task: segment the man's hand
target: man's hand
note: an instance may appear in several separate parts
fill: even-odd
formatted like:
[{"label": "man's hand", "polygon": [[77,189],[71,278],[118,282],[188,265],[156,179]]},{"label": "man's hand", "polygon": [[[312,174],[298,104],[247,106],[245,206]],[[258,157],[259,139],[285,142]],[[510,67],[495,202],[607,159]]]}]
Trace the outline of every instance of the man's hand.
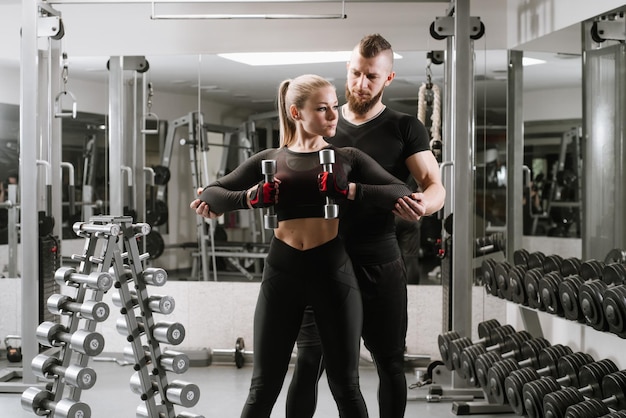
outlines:
[{"label": "man's hand", "polygon": [[[190,204],[190,208],[194,210],[199,215],[205,218],[214,219],[218,218],[222,214],[217,214],[210,211],[209,205],[199,199],[194,199]],[[203,189],[199,188],[196,193],[199,195],[202,193]]]},{"label": "man's hand", "polygon": [[410,195],[399,198],[395,205],[393,212],[396,216],[408,221],[418,221],[426,212],[426,205],[423,193],[419,193],[415,192]]}]

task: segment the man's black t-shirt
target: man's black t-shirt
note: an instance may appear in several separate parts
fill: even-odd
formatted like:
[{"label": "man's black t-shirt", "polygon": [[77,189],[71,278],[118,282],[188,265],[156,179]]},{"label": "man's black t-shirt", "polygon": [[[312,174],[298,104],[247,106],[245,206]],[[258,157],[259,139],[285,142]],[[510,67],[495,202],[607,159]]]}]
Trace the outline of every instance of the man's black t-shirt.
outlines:
[{"label": "man's black t-shirt", "polygon": [[[368,154],[387,171],[403,182],[407,182],[410,174],[405,162],[407,158],[416,153],[429,150],[429,136],[426,128],[417,118],[386,107],[379,115],[361,125],[355,125],[345,120],[340,110],[336,135],[326,140],[337,147],[354,147]],[[374,264],[388,262],[400,256],[395,234],[395,223],[393,213],[364,203],[360,205],[352,205],[349,215],[342,218],[341,229],[349,252],[353,260],[365,264]]]}]

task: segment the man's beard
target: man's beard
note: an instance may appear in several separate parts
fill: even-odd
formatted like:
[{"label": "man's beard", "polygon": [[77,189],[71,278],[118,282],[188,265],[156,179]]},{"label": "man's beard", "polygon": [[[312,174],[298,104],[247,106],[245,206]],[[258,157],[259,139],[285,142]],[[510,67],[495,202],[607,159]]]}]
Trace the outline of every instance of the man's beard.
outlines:
[{"label": "man's beard", "polygon": [[346,91],[345,93],[347,101],[348,106],[351,111],[357,114],[364,115],[376,105],[379,101],[383,93],[384,86],[377,95],[366,101],[361,101],[356,98],[350,91],[348,86],[346,86]]}]

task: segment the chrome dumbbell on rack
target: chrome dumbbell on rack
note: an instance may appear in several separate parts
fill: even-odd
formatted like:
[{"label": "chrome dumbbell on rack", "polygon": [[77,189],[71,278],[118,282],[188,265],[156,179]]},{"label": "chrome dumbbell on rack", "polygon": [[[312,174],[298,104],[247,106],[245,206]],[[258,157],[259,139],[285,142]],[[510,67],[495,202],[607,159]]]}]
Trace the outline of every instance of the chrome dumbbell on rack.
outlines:
[{"label": "chrome dumbbell on rack", "polygon": [[115,286],[116,294],[112,297],[124,317],[118,318],[118,330],[126,335],[130,345],[125,351],[125,357],[135,363],[136,377],[131,383],[132,391],[140,394],[145,404],[136,409],[137,416],[155,417],[159,416],[198,418],[202,416],[186,412],[175,413],[174,404],[186,407],[194,406],[199,398],[199,388],[194,384],[176,380],[168,383],[167,371],[183,374],[189,367],[189,358],[184,354],[160,348],[160,343],[180,344],[185,336],[185,329],[181,323],[164,321],[154,322],[153,313],[170,314],[176,305],[171,296],[149,294],[148,287],[163,287],[167,281],[167,272],[160,268],[143,268],[143,263],[150,256],[139,252],[137,240],[150,232],[150,225],[141,223],[133,224],[130,217],[97,216],[88,221],[74,224],[73,229],[77,235],[87,240],[83,254],[72,255],[72,259],[79,262],[79,268],[61,267],[55,273],[55,281],[72,292],[72,296],[61,294],[50,296],[47,307],[52,313],[64,316],[66,324],[44,322],[37,328],[37,338],[42,345],[60,347],[58,357],[36,356],[32,365],[34,372],[40,377],[54,380],[46,391],[31,387],[22,394],[22,407],[39,415],[91,418],[90,406],[80,402],[81,390],[92,388],[96,380],[96,373],[87,366],[88,357],[100,354],[104,347],[104,337],[95,331],[96,324],[105,320],[110,312],[108,305],[102,301],[103,294]]}]

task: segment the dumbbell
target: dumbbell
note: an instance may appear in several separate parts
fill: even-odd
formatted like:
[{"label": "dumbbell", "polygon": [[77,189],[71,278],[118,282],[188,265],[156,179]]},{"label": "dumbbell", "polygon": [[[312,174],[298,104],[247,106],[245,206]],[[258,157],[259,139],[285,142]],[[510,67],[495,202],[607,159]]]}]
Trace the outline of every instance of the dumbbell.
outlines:
[{"label": "dumbbell", "polygon": [[559,293],[559,285],[564,279],[560,271],[552,271],[545,274],[538,282],[538,294],[541,299],[541,302],[544,307],[546,312],[563,317],[564,315],[564,311],[561,303],[561,299]]},{"label": "dumbbell", "polygon": [[580,270],[582,267],[582,263],[583,263],[581,259],[577,257],[570,257],[562,260],[560,268],[561,275],[564,277],[567,277],[571,275],[580,274]]},{"label": "dumbbell", "polygon": [[592,259],[582,263],[578,274],[574,274],[564,278],[558,285],[558,291],[565,318],[583,323],[585,323],[585,318],[579,302],[579,291],[582,284],[589,280],[600,278],[602,273],[602,268],[604,267],[604,263],[598,260]]},{"label": "dumbbell", "polygon": [[21,402],[23,409],[34,412],[36,415],[41,416],[45,415],[49,417],[58,418],[91,418],[91,411],[89,405],[81,402],[77,402],[70,399],[62,399],[57,402],[53,401],[55,395],[48,391],[44,391],[35,387],[30,387],[22,393]]},{"label": "dumbbell", "polygon": [[626,286],[616,286],[616,287],[609,289],[605,292],[602,304],[606,322],[608,323],[609,331],[617,335],[622,338],[626,338]]},{"label": "dumbbell", "polygon": [[484,258],[481,264],[481,272],[486,292],[494,296],[497,296],[497,286],[495,278],[495,273],[494,269],[498,262],[493,259],[489,258]]},{"label": "dumbbell", "polygon": [[47,299],[47,307],[50,312],[57,315],[68,315],[79,314],[80,317],[99,322],[105,321],[108,317],[110,312],[109,307],[105,302],[92,300],[85,301],[82,303],[77,302],[68,295],[54,294]]},{"label": "dumbbell", "polygon": [[85,390],[89,389],[95,385],[96,379],[96,374],[94,370],[88,367],[81,367],[77,365],[69,365],[65,367],[61,365],[59,359],[47,356],[43,354],[39,354],[32,360],[31,367],[34,375],[46,379],[53,378],[56,376],[62,379],[69,385]]},{"label": "dumbbell", "polygon": [[554,255],[546,256],[541,253],[537,253],[535,262],[529,263],[529,267],[523,279],[523,286],[525,294],[525,298],[522,302],[526,302],[529,307],[552,313],[561,312],[560,298],[555,297],[558,293],[558,285],[563,277],[567,276],[579,269],[580,260],[576,258],[563,259],[560,255]]},{"label": "dumbbell", "polygon": [[111,223],[102,225],[85,222],[75,222],[72,227],[74,232],[79,236],[85,237],[91,234],[106,236],[118,236],[121,231],[120,225]]},{"label": "dumbbell", "polygon": [[[609,331],[623,338],[626,338],[626,285],[623,284],[607,288],[603,296],[602,306],[606,321],[608,324]],[[626,282],[626,265],[622,264],[611,264],[607,266],[612,266],[615,274],[621,276],[621,281]]]},{"label": "dumbbell", "polygon": [[558,379],[554,375],[541,377],[533,368],[525,368],[514,371],[505,379],[504,387],[509,404],[517,414],[526,414],[526,407],[531,408],[530,414],[540,415],[542,410],[542,398],[546,394],[567,386],[576,387],[589,396],[596,397],[602,397],[600,384],[602,377],[616,371],[618,367],[611,361],[606,359],[586,364],[580,365],[581,357],[566,357],[556,366],[559,368]]},{"label": "dumbbell", "polygon": [[526,296],[527,303],[530,308],[539,309],[537,310],[545,311],[545,306],[543,305],[539,289],[539,282],[544,275],[543,268],[539,267],[540,268],[533,268],[528,270],[524,276],[523,281],[524,285],[523,285]]},{"label": "dumbbell", "polygon": [[[166,370],[170,371],[177,374],[182,374],[186,372],[190,366],[190,362],[188,356],[183,353],[171,350],[164,350],[158,360],[158,364]],[[135,363],[135,370],[138,370],[148,364],[152,363],[151,354],[147,346],[142,346],[143,352],[139,354],[139,358],[136,358],[132,346],[124,346],[123,355],[126,360]]]},{"label": "dumbbell", "polygon": [[528,301],[526,293],[524,286],[524,277],[529,269],[523,265],[516,265],[509,271],[508,278],[507,299],[515,303],[522,305],[528,305]]},{"label": "dumbbell", "polygon": [[[167,315],[171,314],[174,310],[175,306],[175,301],[173,297],[164,295],[150,295],[148,298],[148,307],[151,312]],[[130,292],[131,297],[129,303],[124,304],[120,292],[113,294],[112,301],[118,307],[124,308],[123,314],[137,306],[139,303],[136,291],[132,290]]]},{"label": "dumbbell", "polygon": [[[321,165],[324,172],[333,173],[333,165],[335,162],[335,155],[334,150],[330,149],[324,149],[319,151],[319,160]],[[325,219],[334,219],[338,217],[339,213],[338,205],[334,203],[333,199],[327,196],[326,201],[324,208]]]},{"label": "dumbbell", "polygon": [[[151,331],[151,336],[159,342],[168,344],[177,345],[183,342],[185,335],[185,329],[183,325],[177,322],[163,321],[154,324]],[[136,317],[137,325],[136,329],[131,330],[130,331],[125,317],[121,317],[117,319],[116,328],[120,334],[127,336],[127,341],[132,342],[146,332],[142,317]]]},{"label": "dumbbell", "polygon": [[454,370],[458,371],[461,377],[465,377],[462,372],[462,354],[465,349],[473,345],[482,345],[486,351],[492,351],[501,352],[510,351],[513,343],[508,344],[509,338],[513,335],[518,335],[514,338],[521,340],[527,340],[533,337],[526,331],[522,331],[516,332],[512,326],[505,325],[500,327],[493,329],[488,337],[473,342],[467,337],[462,337],[450,342],[449,347],[452,365]]},{"label": "dumbbell", "polygon": [[[262,173],[264,176],[264,181],[267,183],[274,183],[274,176],[276,172],[276,160],[262,160]],[[266,213],[264,215],[264,229],[276,229],[278,226],[278,222],[274,206],[269,206]]]},{"label": "dumbbell", "polygon": [[560,272],[561,266],[563,262],[563,257],[557,254],[553,254],[549,255],[546,255],[542,262],[542,267],[545,273],[554,272],[552,271]]},{"label": "dumbbell", "polygon": [[[169,402],[186,407],[192,407],[196,405],[199,400],[200,393],[199,388],[196,384],[175,380],[164,386],[165,397]],[[130,383],[131,392],[140,395],[142,400],[147,400],[159,391],[159,384],[149,376],[150,381],[146,382],[147,388],[142,383],[140,374],[137,372],[131,376]]]},{"label": "dumbbell", "polygon": [[141,277],[145,284],[157,287],[160,287],[165,285],[167,281],[168,275],[166,271],[161,268],[150,267],[143,270]]},{"label": "dumbbell", "polygon": [[65,344],[69,344],[69,348],[89,356],[95,356],[101,353],[104,348],[104,338],[100,333],[83,330],[77,330],[73,333],[69,333],[66,327],[61,324],[45,321],[38,326],[36,332],[37,339],[40,344],[49,347],[56,347]]},{"label": "dumbbell", "polygon": [[603,377],[617,371],[617,367],[612,361],[605,359],[580,366],[578,373],[572,366],[564,365],[563,376],[556,378],[552,376],[543,376],[530,381],[537,375],[530,374],[523,376],[516,376],[512,378],[515,384],[507,387],[507,395],[511,395],[511,405],[514,410],[520,410],[532,417],[544,417],[544,400],[546,395],[559,391],[565,387],[574,388],[580,393],[593,398],[603,398],[601,383]]},{"label": "dumbbell", "polygon": [[[461,338],[457,331],[452,330],[443,333],[438,336],[438,345],[442,360],[449,370],[454,370],[454,367],[451,350],[451,342]],[[502,333],[491,333],[494,329],[502,327],[498,320],[492,319],[479,323],[477,328],[479,339],[477,342],[484,342],[490,345],[499,341],[495,341]],[[510,325],[505,328],[505,330],[509,335],[516,331]]]},{"label": "dumbbell", "polygon": [[[160,414],[156,417],[150,415],[148,411],[146,406],[142,404],[137,407],[136,412],[136,418],[166,418],[167,416],[165,412]],[[206,418],[202,415],[191,413],[185,411],[176,414],[175,418]]]},{"label": "dumbbell", "polygon": [[82,285],[90,289],[102,291],[106,292],[113,286],[114,280],[112,275],[106,272],[93,272],[87,275],[77,273],[75,269],[71,267],[61,267],[55,271],[54,278],[58,284],[73,287],[78,287]]},{"label": "dumbbell", "polygon": [[601,278],[588,281],[581,285],[579,291],[579,302],[585,318],[585,323],[597,330],[602,331],[606,331],[610,328],[604,314],[603,305],[604,295],[608,290],[624,284],[626,280],[626,275],[621,273],[621,269],[617,263],[613,264],[607,264],[603,267]]},{"label": "dumbbell", "polygon": [[501,261],[495,265],[494,271],[495,277],[495,281],[497,289],[496,296],[505,299],[507,298],[508,290],[508,277],[510,270],[514,267],[509,262],[505,261]]},{"label": "dumbbell", "polygon": [[[523,361],[531,357],[537,357],[542,349],[550,346],[549,341],[543,338],[529,338],[525,335],[516,333],[507,337],[508,351],[494,354],[493,359],[499,354],[498,359],[514,358],[517,361]],[[473,345],[464,349],[461,356],[461,377],[465,378],[469,383],[479,386],[475,367],[476,361],[480,355],[488,353],[483,345]]]},{"label": "dumbbell", "polygon": [[611,250],[610,250],[605,257],[605,263],[609,264],[610,263],[617,263],[626,264],[626,249],[616,248]]},{"label": "dumbbell", "polygon": [[583,393],[579,390],[575,388],[569,387],[562,389],[556,392],[547,394],[543,399],[543,409],[545,418],[557,418],[564,417],[566,412],[571,407],[587,401],[582,407],[574,407],[570,412],[570,416],[582,416],[578,414],[585,411],[585,407],[594,405],[596,414],[598,411],[598,406],[604,406],[604,413],[610,413],[609,408],[616,410],[626,409],[626,371],[617,371],[603,377],[601,385],[603,399],[585,400]]},{"label": "dumbbell", "polygon": [[[556,366],[559,358],[573,353],[570,347],[558,344],[542,348],[533,344],[528,344],[527,349],[534,352],[529,352],[527,358],[521,361],[517,362],[513,360],[516,364],[516,368],[531,367],[537,370],[542,370],[542,374],[556,373]],[[476,380],[479,386],[487,392],[489,389],[489,372],[496,362],[505,361],[497,352],[488,352],[477,357],[474,364]]]}]

